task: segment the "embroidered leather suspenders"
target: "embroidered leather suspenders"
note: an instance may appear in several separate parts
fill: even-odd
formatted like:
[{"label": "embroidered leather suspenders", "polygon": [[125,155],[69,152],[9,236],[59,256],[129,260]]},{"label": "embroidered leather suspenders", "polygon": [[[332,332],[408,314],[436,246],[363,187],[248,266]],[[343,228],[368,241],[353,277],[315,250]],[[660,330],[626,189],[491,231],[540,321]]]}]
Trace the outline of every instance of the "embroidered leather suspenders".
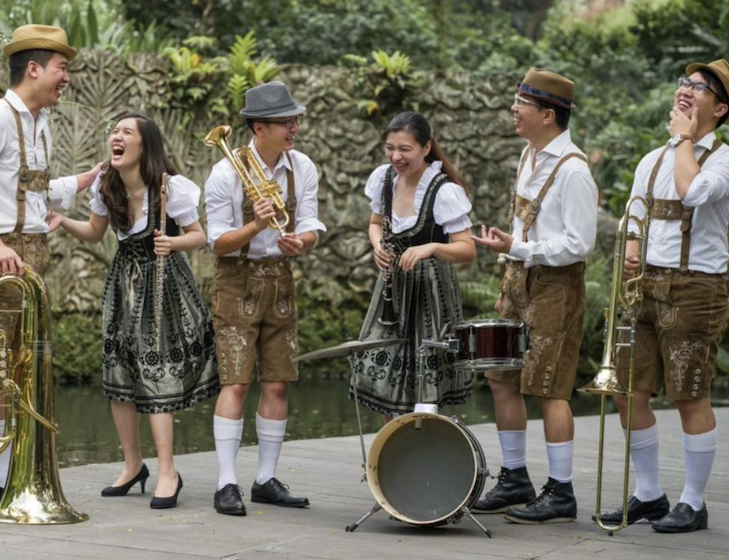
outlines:
[{"label": "embroidered leather suspenders", "polygon": [[527,243],[529,230],[533,225],[541,209],[541,205],[549,190],[552,186],[556,178],[557,173],[563,164],[572,158],[577,158],[587,163],[586,157],[578,153],[570,153],[562,157],[558,162],[547,179],[544,185],[536,197],[532,200],[527,199],[517,194],[518,182],[528,155],[528,149],[524,154],[520,162],[514,186],[510,209],[509,218],[510,227],[513,227],[513,219],[514,215],[520,218],[524,223],[522,231],[522,241]]},{"label": "embroidered leather suspenders", "polygon": [[[664,156],[669,147],[668,144],[661,152],[651,173],[648,184],[646,197],[649,207],[650,218],[661,220],[680,220],[682,236],[680,262],[679,271],[684,274],[688,272],[691,232],[694,208],[685,208],[681,200],[675,199],[654,199],[653,194],[654,187],[658,172],[663,162]],[[705,151],[697,163],[701,167],[710,155],[714,153],[722,144],[721,140],[717,138],[710,149]]]},{"label": "embroidered leather suspenders", "polygon": [[26,191],[39,192],[45,192],[48,200],[48,194],[50,178],[50,172],[48,168],[49,160],[46,140],[44,132],[41,132],[41,138],[43,145],[45,156],[46,170],[30,170],[27,164],[27,159],[24,140],[24,135],[19,113],[6,99],[4,99],[10,108],[15,120],[18,134],[19,145],[20,165],[18,183],[16,192],[17,208],[17,219],[15,228],[13,233],[18,234],[22,233],[25,224],[26,204]]}]

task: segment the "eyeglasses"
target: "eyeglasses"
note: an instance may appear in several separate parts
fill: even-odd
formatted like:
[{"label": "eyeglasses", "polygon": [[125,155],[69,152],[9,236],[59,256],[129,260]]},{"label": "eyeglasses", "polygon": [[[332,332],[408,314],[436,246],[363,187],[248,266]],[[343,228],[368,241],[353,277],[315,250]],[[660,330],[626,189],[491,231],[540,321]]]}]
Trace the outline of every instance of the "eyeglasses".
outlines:
[{"label": "eyeglasses", "polygon": [[294,129],[296,126],[300,126],[303,121],[303,116],[297,116],[295,117],[280,121],[272,120],[260,121],[266,124],[275,124],[283,126],[290,130]]},{"label": "eyeglasses", "polygon": [[537,107],[541,107],[539,104],[533,101],[527,99],[521,96],[517,93],[514,96],[514,105],[518,107],[521,107],[527,105],[531,105]]},{"label": "eyeglasses", "polygon": [[694,81],[690,79],[685,77],[678,78],[678,89],[692,89],[695,95],[702,95],[706,89],[712,93],[718,97],[718,94],[705,82],[698,81]]}]

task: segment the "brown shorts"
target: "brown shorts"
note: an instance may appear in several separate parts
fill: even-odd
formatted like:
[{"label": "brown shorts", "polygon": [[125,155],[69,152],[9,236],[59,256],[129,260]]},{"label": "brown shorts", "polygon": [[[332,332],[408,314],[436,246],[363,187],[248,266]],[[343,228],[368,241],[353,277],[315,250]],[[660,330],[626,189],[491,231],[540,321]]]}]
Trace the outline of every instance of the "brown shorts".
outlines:
[{"label": "brown shorts", "polygon": [[[643,285],[644,298],[637,316],[636,344],[634,352],[634,370],[633,389],[657,394],[665,382],[667,397],[672,400],[701,400],[709,397],[719,343],[727,322],[729,308],[726,281],[724,275],[711,275],[698,272],[681,273],[677,270],[648,267]],[[629,349],[624,347],[617,350],[617,363],[619,378],[627,386],[629,367]],[[629,319],[624,317],[623,323],[629,324]]]},{"label": "brown shorts", "polygon": [[214,278],[213,319],[216,338],[219,377],[222,385],[248,384],[253,381],[254,366],[258,364],[258,380],[290,382],[298,380],[298,366],[292,361],[298,354],[298,325],[293,276],[288,261],[284,259],[252,261],[235,258],[222,257],[217,259]]},{"label": "brown shorts", "polygon": [[[0,240],[18,254],[25,264],[33,266],[38,274],[42,277],[46,274],[50,264],[50,252],[48,246],[46,234],[0,234]],[[20,315],[12,310],[19,310],[21,303],[21,293],[14,287],[0,288],[0,329],[6,332],[8,345],[12,344],[18,319]]]},{"label": "brown shorts", "polygon": [[521,394],[534,396],[570,400],[573,391],[582,338],[582,330],[585,304],[584,263],[577,263],[563,267],[550,267],[538,265],[525,270],[522,263],[508,263],[502,283],[502,318],[520,320],[530,327],[530,347],[524,357],[524,366],[519,377],[509,372],[487,372],[486,378],[522,387]]}]

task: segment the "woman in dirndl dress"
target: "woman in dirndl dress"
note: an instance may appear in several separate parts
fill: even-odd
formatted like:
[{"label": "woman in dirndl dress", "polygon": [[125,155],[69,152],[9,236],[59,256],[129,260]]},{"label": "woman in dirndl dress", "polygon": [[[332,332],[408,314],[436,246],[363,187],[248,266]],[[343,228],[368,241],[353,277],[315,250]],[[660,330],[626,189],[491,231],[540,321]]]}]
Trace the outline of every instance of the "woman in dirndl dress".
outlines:
[{"label": "woman in dirndl dress", "polygon": [[[139,440],[140,413],[148,413],[158,456],[158,478],[151,508],[175,507],[182,482],[173,461],[173,413],[214,396],[220,391],[211,316],[197,288],[185,252],[205,245],[205,238],[197,213],[200,191],[199,187],[178,173],[165,154],[161,132],[154,121],[140,114],[131,113],[119,119],[110,137],[111,161],[92,186],[91,216],[88,222],[75,221],[59,215],[52,219],[51,228],[61,227],[83,241],[100,242],[110,223],[120,243],[109,270],[103,294],[103,387],[105,396],[111,400],[112,413],[124,456],[124,469],[114,484],[102,490],[102,496],[123,496],[139,481],[143,493],[149,471],[143,462]],[[161,330],[159,349],[155,319],[157,258],[165,256]],[[164,172],[169,174],[166,210],[166,236],[160,233],[160,185]]]},{"label": "woman in dirndl dress", "polygon": [[[391,164],[378,167],[371,175],[365,188],[373,212],[370,219],[369,236],[374,249],[374,260],[381,272],[360,335],[360,340],[403,338],[403,343],[356,353],[352,359],[353,378],[359,403],[384,414],[388,418],[413,411],[415,403],[460,404],[466,401],[472,390],[471,372],[455,370],[456,355],[441,349],[427,348],[424,355],[423,398],[418,393],[419,346],[422,340],[439,340],[455,332],[455,325],[462,320],[462,302],[454,264],[472,261],[476,255],[475,246],[471,238],[469,213],[471,205],[462,180],[433,137],[428,121],[418,113],[406,112],[398,115],[390,122],[385,131],[385,153]],[[391,275],[393,294],[397,305],[396,324],[388,325],[381,322],[386,305],[384,294],[387,274]],[[354,387],[350,387],[350,396],[354,398]]]}]

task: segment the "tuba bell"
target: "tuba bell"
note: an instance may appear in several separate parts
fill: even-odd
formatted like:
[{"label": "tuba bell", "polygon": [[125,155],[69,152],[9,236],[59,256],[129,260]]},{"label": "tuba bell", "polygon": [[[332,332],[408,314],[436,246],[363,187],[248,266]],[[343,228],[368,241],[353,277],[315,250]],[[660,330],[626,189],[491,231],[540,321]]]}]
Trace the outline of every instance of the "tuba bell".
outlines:
[{"label": "tuba bell", "polygon": [[[592,382],[578,390],[601,396],[601,404],[598,451],[596,512],[595,519],[598,526],[610,535],[628,526],[628,493],[632,415],[634,356],[636,341],[637,314],[643,298],[642,283],[645,274],[649,225],[649,202],[641,197],[632,197],[627,203],[625,212],[618,224],[615,245],[611,291],[609,306],[605,311],[605,338],[602,359],[598,372]],[[608,396],[627,396],[627,426],[625,440],[624,472],[622,504],[624,517],[618,526],[605,525],[601,520],[601,506],[606,400]],[[638,271],[635,278],[624,280],[624,263],[628,242],[638,241]],[[629,370],[627,387],[618,380],[616,365],[617,349],[623,347],[629,350]],[[633,210],[634,203],[640,203],[645,209],[644,217],[639,217]],[[620,315],[630,319],[630,326],[621,326]],[[620,332],[628,335],[628,341],[622,343],[619,339]]]},{"label": "tuba bell", "polygon": [[[277,229],[281,237],[287,236],[285,229],[289,222],[290,218],[286,210],[286,205],[282,198],[280,186],[275,180],[267,178],[257,159],[248,147],[243,147],[236,151],[232,150],[227,139],[231,132],[231,126],[217,126],[207,134],[203,141],[205,145],[218,147],[231,164],[241,181],[246,197],[254,202],[262,198],[270,198],[277,214],[269,220],[269,227]],[[258,181],[257,185],[247,167],[249,167]]]},{"label": "tuba bell", "polygon": [[57,461],[55,436],[58,432],[55,422],[49,300],[46,286],[42,278],[27,264],[23,277],[8,275],[0,277],[0,287],[12,286],[20,291],[22,304],[19,312],[19,332],[12,345],[8,344],[9,334],[0,329],[0,397],[5,396],[7,413],[5,433],[0,438],[0,453],[13,443],[6,487],[0,499],[0,522],[37,525],[74,523],[88,520],[87,514],[76,512],[67,502],[61,487]]}]

